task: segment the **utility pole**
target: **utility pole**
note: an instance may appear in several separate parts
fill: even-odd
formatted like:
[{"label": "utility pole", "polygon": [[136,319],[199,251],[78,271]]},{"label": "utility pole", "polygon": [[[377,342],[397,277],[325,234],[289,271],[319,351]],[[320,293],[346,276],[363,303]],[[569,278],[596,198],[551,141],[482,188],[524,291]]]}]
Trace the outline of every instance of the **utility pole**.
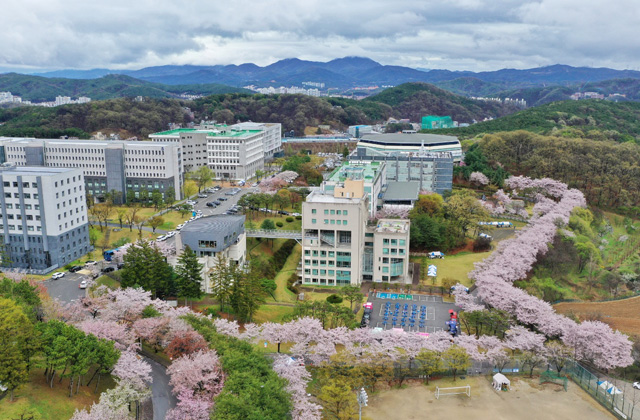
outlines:
[{"label": "utility pole", "polygon": [[366,407],[367,405],[368,400],[368,396],[364,388],[362,387],[360,391],[359,391],[357,395],[357,399],[359,406],[359,420],[362,420],[362,406]]}]

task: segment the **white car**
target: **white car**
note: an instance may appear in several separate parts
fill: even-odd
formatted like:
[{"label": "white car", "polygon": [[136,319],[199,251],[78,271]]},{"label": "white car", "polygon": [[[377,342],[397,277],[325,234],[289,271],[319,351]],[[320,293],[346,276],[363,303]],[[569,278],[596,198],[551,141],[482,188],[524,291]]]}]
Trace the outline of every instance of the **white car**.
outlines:
[{"label": "white car", "polygon": [[93,266],[97,264],[97,263],[98,262],[90,260],[92,261],[89,261],[85,262],[85,266]]},{"label": "white car", "polygon": [[79,285],[80,290],[81,289],[85,289],[87,288],[87,284],[88,284],[87,280],[82,280]]},{"label": "white car", "polygon": [[196,201],[191,200],[187,200],[186,203],[187,204],[192,206],[196,205]]},{"label": "white car", "polygon": [[633,384],[633,388],[638,389],[640,389],[640,382],[634,382]]},{"label": "white car", "polygon": [[176,232],[175,231],[171,231],[167,233],[166,236],[168,238],[170,238],[176,235]]},{"label": "white car", "polygon": [[178,224],[180,225],[176,226],[176,230],[181,230],[184,226],[184,224]]},{"label": "white car", "polygon": [[161,235],[156,238],[157,243],[158,242],[161,242],[167,239],[168,238],[164,235]]},{"label": "white car", "polygon": [[199,196],[197,197],[202,198],[207,198],[208,196],[207,194],[201,193],[197,195]]},{"label": "white car", "polygon": [[57,272],[52,275],[52,279],[55,280],[59,279],[65,276],[65,273],[63,272]]}]

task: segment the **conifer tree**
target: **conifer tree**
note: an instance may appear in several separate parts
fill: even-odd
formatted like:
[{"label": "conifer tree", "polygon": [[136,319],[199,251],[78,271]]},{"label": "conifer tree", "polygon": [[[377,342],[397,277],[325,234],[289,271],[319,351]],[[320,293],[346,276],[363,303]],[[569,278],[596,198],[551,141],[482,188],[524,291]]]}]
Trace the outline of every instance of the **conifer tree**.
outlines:
[{"label": "conifer tree", "polygon": [[199,263],[195,252],[187,245],[184,251],[180,257],[176,269],[178,295],[185,299],[185,305],[188,299],[200,298],[202,295],[201,283],[202,285],[202,277],[201,273],[203,265]]}]

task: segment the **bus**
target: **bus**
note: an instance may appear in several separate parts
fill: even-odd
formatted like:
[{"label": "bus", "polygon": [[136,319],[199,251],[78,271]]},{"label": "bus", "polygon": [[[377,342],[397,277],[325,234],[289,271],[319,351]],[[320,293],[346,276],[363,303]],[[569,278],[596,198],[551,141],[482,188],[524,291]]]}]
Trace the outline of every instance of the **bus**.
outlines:
[{"label": "bus", "polygon": [[112,261],[112,258],[116,251],[118,251],[119,248],[115,248],[117,249],[108,250],[103,252],[103,256],[105,261]]}]

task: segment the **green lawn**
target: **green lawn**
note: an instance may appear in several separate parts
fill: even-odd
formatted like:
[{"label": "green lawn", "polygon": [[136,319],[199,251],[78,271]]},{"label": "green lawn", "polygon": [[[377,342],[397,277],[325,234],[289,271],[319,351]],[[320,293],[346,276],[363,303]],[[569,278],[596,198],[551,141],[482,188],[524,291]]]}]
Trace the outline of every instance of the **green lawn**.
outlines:
[{"label": "green lawn", "polygon": [[71,417],[76,409],[88,408],[99,399],[100,393],[114,386],[114,382],[110,377],[102,378],[98,392],[94,394],[95,386],[93,382],[90,387],[81,386],[79,392],[71,398],[68,397],[68,378],[59,385],[57,377],[54,381],[54,387],[50,388],[46,382],[42,369],[33,369],[31,375],[31,381],[16,391],[14,397],[14,402],[10,402],[8,396],[0,401],[0,420],[9,420],[20,419],[22,414],[27,410],[31,410],[39,414],[39,419],[67,419]]},{"label": "green lawn", "polygon": [[294,309],[295,308],[287,306],[271,305],[261,305],[261,306],[254,316],[253,322],[260,324],[266,322],[274,322],[278,323],[283,322],[284,318],[288,315],[292,314]]},{"label": "green lawn", "polygon": [[164,223],[158,227],[158,229],[170,231],[170,230],[174,230],[177,225],[182,224],[186,220],[190,219],[192,216],[191,212],[186,213],[184,217],[182,216],[180,212],[176,211],[171,211],[166,213],[161,216],[164,220]]},{"label": "green lawn", "polygon": [[109,276],[103,275],[95,280],[93,289],[101,286],[105,286],[112,290],[114,290],[120,288],[120,283]]},{"label": "green lawn", "polygon": [[[289,230],[300,230],[302,225],[302,220],[296,220],[294,216],[274,215],[268,214],[266,215],[262,212],[255,212],[253,218],[250,218],[250,214],[248,214],[245,222],[245,226],[252,224],[254,229],[259,229],[262,223],[266,218],[274,222],[274,224],[281,221],[283,223],[283,227],[276,227],[276,229]],[[291,222],[287,222],[286,218],[291,216],[294,220]]]},{"label": "green lawn", "polygon": [[[103,250],[115,248],[116,244],[123,240],[123,238],[128,238],[127,242],[136,242],[140,237],[138,229],[134,226],[131,232],[126,224],[123,229],[116,227],[111,227],[105,228],[101,231],[96,226],[90,227],[91,231],[96,233],[98,239],[96,240],[95,245],[98,259],[100,259],[101,252]],[[151,239],[160,235],[158,234],[153,234],[150,232],[142,230],[142,239]],[[110,231],[108,243],[104,243],[104,238],[108,230]],[[81,259],[85,261],[90,258],[85,259]]]},{"label": "green lawn", "polygon": [[275,294],[277,302],[295,302],[297,297],[287,287],[287,280],[290,278],[291,274],[295,272],[301,259],[301,254],[302,250],[299,244],[294,247],[292,252],[285,263],[281,271],[276,275],[275,280],[277,287]]},{"label": "green lawn", "polygon": [[[469,252],[462,252],[455,255],[447,256],[443,259],[430,259],[426,257],[411,257],[411,261],[421,263],[426,262],[426,265],[432,264],[437,267],[437,275],[435,284],[428,280],[427,284],[431,285],[442,285],[442,279],[446,277],[452,278],[467,286],[471,286],[472,284],[468,277],[468,273],[474,269],[474,263],[481,261],[489,256],[490,252],[473,253]],[[420,270],[426,270],[427,266],[422,266]]]},{"label": "green lawn", "polygon": [[[159,211],[152,207],[141,207],[136,214],[140,217],[144,219],[148,219]],[[114,206],[112,214],[109,220],[112,223],[120,223],[117,216],[119,210],[123,210],[127,213],[131,207],[125,206]]]}]

